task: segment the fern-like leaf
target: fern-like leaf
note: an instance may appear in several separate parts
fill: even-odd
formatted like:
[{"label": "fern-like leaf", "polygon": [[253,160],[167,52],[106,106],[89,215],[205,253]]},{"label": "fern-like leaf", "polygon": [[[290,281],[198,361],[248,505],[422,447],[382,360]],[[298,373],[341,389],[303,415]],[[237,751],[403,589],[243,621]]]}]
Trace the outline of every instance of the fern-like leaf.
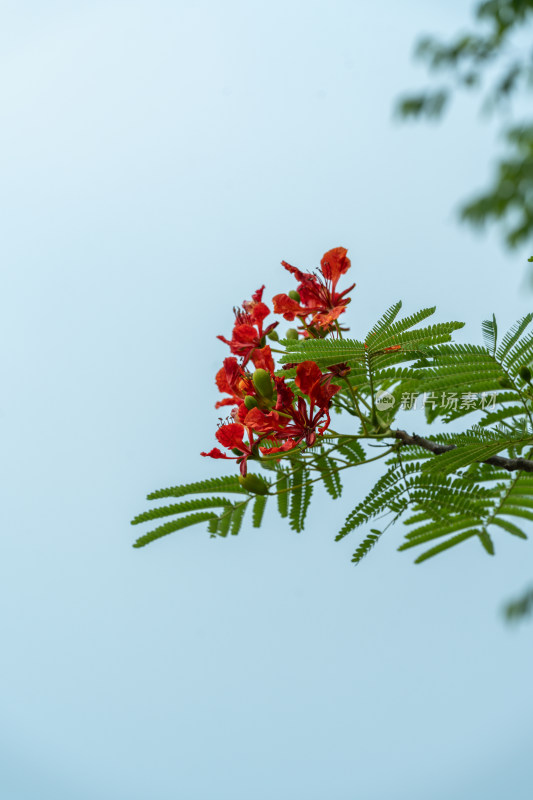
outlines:
[{"label": "fern-like leaf", "polygon": [[381,536],[383,532],[376,529],[371,529],[371,531],[359,545],[353,554],[352,559],[352,563],[359,564],[362,559],[366,556],[375,545]]},{"label": "fern-like leaf", "polygon": [[240,484],[237,476],[224,476],[207,479],[193,483],[163,489],[150,493],[146,498],[150,500],[171,497],[179,497],[196,493],[229,492],[243,493],[247,495],[247,492]]},{"label": "fern-like leaf", "polygon": [[509,331],[505,334],[501,344],[497,350],[497,357],[499,361],[505,362],[509,353],[529,325],[533,319],[533,313],[528,313],[514,324]]},{"label": "fern-like leaf", "polygon": [[415,563],[420,563],[465,541],[479,534],[478,530],[472,530],[461,533],[454,537],[443,542],[420,555],[415,559]]},{"label": "fern-like leaf", "polygon": [[257,495],[254,501],[253,512],[253,528],[260,528],[266,506],[267,498],[265,495]]},{"label": "fern-like leaf", "polygon": [[234,507],[231,520],[231,527],[230,531],[231,535],[237,535],[240,531],[244,515],[246,510],[247,505],[246,501],[241,503],[237,503]]},{"label": "fern-like leaf", "polygon": [[492,319],[484,320],[482,323],[482,332],[484,344],[493,358],[496,354],[497,342],[497,325],[495,316],[493,313]]},{"label": "fern-like leaf", "polygon": [[220,507],[231,506],[233,502],[225,498],[199,498],[192,500],[166,506],[151,509],[136,516],[130,523],[134,525],[183,512]]},{"label": "fern-like leaf", "polygon": [[279,477],[276,482],[278,511],[282,518],[286,518],[288,515],[288,499],[289,479],[284,470],[279,470]]},{"label": "fern-like leaf", "polygon": [[156,540],[176,531],[205,521],[218,519],[217,515],[211,512],[200,512],[171,521],[164,524],[137,539],[133,546],[135,548],[140,548]]}]

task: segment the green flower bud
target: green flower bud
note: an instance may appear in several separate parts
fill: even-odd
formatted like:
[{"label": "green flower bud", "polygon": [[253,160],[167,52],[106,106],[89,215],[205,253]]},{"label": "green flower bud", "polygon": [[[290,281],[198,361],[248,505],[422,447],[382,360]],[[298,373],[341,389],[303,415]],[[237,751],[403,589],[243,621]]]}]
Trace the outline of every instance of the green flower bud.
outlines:
[{"label": "green flower bud", "polygon": [[232,451],[231,451],[234,455],[241,456],[243,455],[242,451],[237,448],[232,448]]},{"label": "green flower bud", "polygon": [[499,385],[503,388],[512,388],[512,384],[509,379],[506,375],[502,375],[498,380]]},{"label": "green flower bud", "polygon": [[260,395],[266,398],[272,398],[273,392],[273,387],[270,375],[266,370],[259,368],[255,370],[252,378],[254,386]]},{"label": "green flower bud", "polygon": [[523,365],[519,370],[519,374],[520,376],[525,382],[530,383],[531,381],[532,375],[530,369],[525,365]]},{"label": "green flower bud", "polygon": [[240,475],[238,480],[242,487],[253,494],[264,495],[268,494],[269,488],[267,484],[259,477],[250,473],[244,477]]},{"label": "green flower bud", "polygon": [[244,399],[244,404],[247,409],[250,410],[256,407],[258,407],[258,403],[255,397],[251,396],[252,395],[247,395]]},{"label": "green flower bud", "polygon": [[300,294],[295,290],[291,290],[288,292],[288,296],[292,299],[299,303],[301,298],[300,299]]},{"label": "green flower bud", "polygon": [[286,339],[291,340],[296,340],[300,337],[297,330],[293,328],[289,328],[286,332],[285,337]]},{"label": "green flower bud", "polygon": [[273,341],[278,341],[279,339],[279,335],[275,329],[274,328],[267,336],[267,338]]}]

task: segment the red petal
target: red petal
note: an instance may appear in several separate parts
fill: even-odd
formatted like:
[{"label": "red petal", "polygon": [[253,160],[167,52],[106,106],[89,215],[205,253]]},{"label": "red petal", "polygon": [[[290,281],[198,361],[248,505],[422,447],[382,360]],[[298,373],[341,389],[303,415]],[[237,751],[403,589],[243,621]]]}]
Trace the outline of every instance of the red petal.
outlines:
[{"label": "red petal", "polygon": [[351,262],[347,255],[347,249],[342,247],[337,247],[325,253],[321,261],[321,271],[325,278],[332,281],[333,287],[335,287],[341,275],[345,273],[351,267]]},{"label": "red petal", "polygon": [[257,302],[254,306],[251,312],[252,320],[253,318],[254,323],[259,325],[262,323],[266,316],[268,316],[270,312],[269,308],[263,302]]},{"label": "red petal", "polygon": [[245,417],[244,423],[246,427],[251,429],[256,432],[265,434],[277,432],[283,425],[280,421],[279,415],[275,412],[270,412],[266,413],[258,408],[252,408]]},{"label": "red petal", "polygon": [[215,404],[215,409],[225,406],[233,405],[237,405],[238,401],[237,398],[232,397],[230,398],[224,398],[223,400],[219,401]]},{"label": "red petal", "polygon": [[233,347],[240,344],[248,345],[254,343],[258,337],[258,332],[254,326],[247,324],[238,324],[234,326],[231,344]]},{"label": "red petal", "polygon": [[305,308],[303,308],[294,300],[285,294],[278,294],[272,298],[274,313],[278,314],[282,314],[287,321],[293,321],[296,316],[304,316],[308,313]]},{"label": "red petal", "polygon": [[337,307],[325,313],[319,313],[315,316],[313,320],[313,324],[317,324],[324,328],[329,327],[346,309],[342,306],[337,306]]},{"label": "red petal", "polygon": [[232,392],[228,382],[226,374],[226,371],[223,366],[216,374],[216,384],[220,392],[230,394],[232,394]]},{"label": "red petal", "polygon": [[292,390],[286,385],[284,377],[274,377],[275,386],[277,393],[276,410],[282,410],[292,405],[294,397]]},{"label": "red petal", "polygon": [[223,368],[226,374],[228,382],[230,386],[234,386],[239,377],[243,376],[243,371],[235,357],[229,357],[223,360]]},{"label": "red petal", "polygon": [[243,449],[244,445],[243,443],[244,429],[243,425],[236,423],[230,423],[220,427],[215,434],[217,439],[224,447],[231,448]]},{"label": "red petal", "polygon": [[271,373],[273,372],[275,367],[271,352],[270,346],[266,345],[265,347],[255,350],[252,355],[252,360],[256,368],[264,369]]},{"label": "red petal", "polygon": [[297,446],[297,443],[292,439],[287,439],[281,446],[271,447],[261,447],[260,449],[262,453],[266,455],[278,452],[285,452],[291,450]]},{"label": "red petal", "polygon": [[256,303],[260,303],[262,299],[263,292],[265,288],[265,285],[262,285],[252,296],[252,301]]},{"label": "red petal", "polygon": [[284,261],[281,262],[283,267],[299,280],[300,282],[304,280],[309,277],[313,277],[309,273],[305,273],[295,267]]},{"label": "red petal", "polygon": [[201,452],[200,455],[202,456],[206,456],[219,459],[222,458],[227,459],[232,458],[223,453],[217,448],[213,448],[210,452],[206,453],[207,452]]},{"label": "red petal", "polygon": [[325,410],[329,407],[332,398],[341,388],[337,385],[331,384],[327,385],[321,384],[319,380],[312,388],[309,394],[311,402],[320,408]]},{"label": "red petal", "polygon": [[299,364],[296,371],[295,383],[303,393],[309,395],[312,388],[316,382],[321,380],[323,376],[321,370],[315,362],[311,361],[304,361]]},{"label": "red petal", "polygon": [[305,283],[299,284],[298,289],[302,306],[305,307],[307,314],[314,309],[320,310],[324,308],[324,300],[320,295],[320,286],[317,280],[310,280]]},{"label": "red petal", "polygon": [[244,403],[244,402],[240,401],[234,415],[234,418],[244,425],[245,416],[248,414],[248,410]]}]

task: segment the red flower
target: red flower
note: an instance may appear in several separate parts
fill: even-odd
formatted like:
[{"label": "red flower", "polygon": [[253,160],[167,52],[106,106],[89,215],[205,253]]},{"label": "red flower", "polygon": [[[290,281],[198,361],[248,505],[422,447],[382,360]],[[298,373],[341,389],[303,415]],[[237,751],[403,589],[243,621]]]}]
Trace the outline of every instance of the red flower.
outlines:
[{"label": "red flower", "polygon": [[[288,394],[278,394],[282,399],[278,409],[282,410],[279,415],[275,410],[266,413],[258,409],[253,409],[245,416],[245,425],[269,438],[281,440],[291,440],[291,448],[303,441],[310,447],[315,443],[317,434],[323,434],[330,424],[329,408],[333,395],[340,389],[339,385],[323,385],[324,376],[315,362],[307,361],[298,364],[295,382],[297,387],[309,397],[309,408],[302,396],[298,397],[295,409],[292,404],[288,405]],[[284,387],[287,392],[291,391],[288,387]]]},{"label": "red flower", "polygon": [[[255,351],[265,348],[265,337],[278,325],[276,321],[263,330],[263,321],[270,312],[267,306],[262,302],[263,286],[254,293],[251,301],[244,301],[242,309],[234,309],[235,319],[231,341],[220,334],[217,338],[229,345],[232,353],[243,358],[243,368],[251,358],[255,355]],[[267,353],[263,355],[263,359],[270,355],[270,348]]]},{"label": "red flower", "polygon": [[223,366],[216,374],[216,383],[219,391],[230,395],[230,397],[222,399],[216,403],[215,408],[219,408],[228,405],[239,405],[247,394],[255,395],[255,390],[251,378],[247,376],[235,357],[229,357],[224,359]]},{"label": "red flower", "polygon": [[279,294],[273,297],[274,312],[283,315],[286,320],[292,321],[297,317],[304,319],[308,316],[312,315],[309,325],[316,326],[324,330],[330,328],[333,323],[345,310],[351,299],[345,296],[354,288],[355,283],[340,293],[335,290],[339,279],[350,267],[351,263],[345,248],[339,247],[326,252],[321,261],[320,272],[316,274],[303,272],[287,263],[282,261],[283,266],[299,280],[298,291],[300,298],[299,302],[291,298],[286,294]]},{"label": "red flower", "polygon": [[225,447],[229,449],[240,451],[240,453],[233,456],[226,455],[217,448],[213,448],[210,452],[202,452],[201,455],[214,458],[235,459],[240,466],[240,472],[245,477],[247,473],[247,460],[250,456],[254,455],[253,450],[255,444],[252,432],[248,429],[249,445],[244,442],[245,429],[243,425],[238,423],[229,423],[220,427],[216,433],[217,440]]}]

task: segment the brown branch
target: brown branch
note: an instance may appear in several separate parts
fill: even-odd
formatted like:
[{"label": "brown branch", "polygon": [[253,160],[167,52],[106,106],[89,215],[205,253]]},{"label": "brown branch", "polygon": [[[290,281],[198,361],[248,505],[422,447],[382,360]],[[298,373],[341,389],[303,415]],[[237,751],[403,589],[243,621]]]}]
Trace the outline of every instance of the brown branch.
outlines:
[{"label": "brown branch", "polygon": [[[442,445],[416,434],[409,435],[405,430],[391,430],[391,435],[406,445],[416,445],[437,455],[456,449],[456,445]],[[520,458],[513,459],[499,456],[494,456],[487,459],[482,459],[480,463],[486,463],[490,465],[504,469],[511,472],[517,470],[528,472],[533,472],[533,461],[528,459]]]}]

